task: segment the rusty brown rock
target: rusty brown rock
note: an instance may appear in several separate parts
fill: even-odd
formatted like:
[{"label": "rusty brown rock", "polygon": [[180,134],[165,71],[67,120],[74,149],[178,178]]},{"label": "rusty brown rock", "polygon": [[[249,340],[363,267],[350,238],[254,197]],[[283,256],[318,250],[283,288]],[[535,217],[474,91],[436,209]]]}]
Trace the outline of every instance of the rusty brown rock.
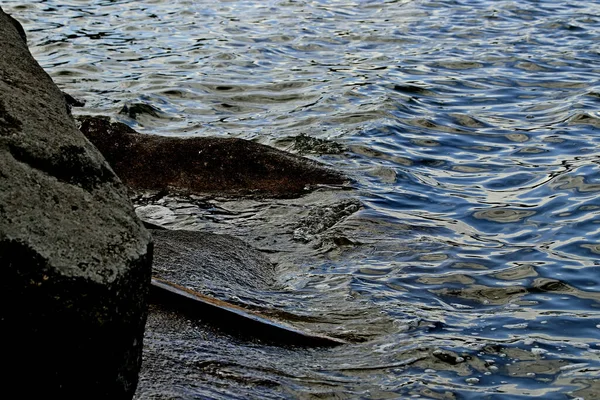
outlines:
[{"label": "rusty brown rock", "polygon": [[323,164],[267,146],[237,138],[203,137],[180,138],[141,134],[122,123],[113,123],[106,117],[88,117],[79,117],[80,129],[105,157],[116,173],[126,184],[135,189],[180,191],[201,194],[207,193],[236,196],[291,197],[303,194],[317,184],[338,185],[348,180],[341,174],[328,168]]}]

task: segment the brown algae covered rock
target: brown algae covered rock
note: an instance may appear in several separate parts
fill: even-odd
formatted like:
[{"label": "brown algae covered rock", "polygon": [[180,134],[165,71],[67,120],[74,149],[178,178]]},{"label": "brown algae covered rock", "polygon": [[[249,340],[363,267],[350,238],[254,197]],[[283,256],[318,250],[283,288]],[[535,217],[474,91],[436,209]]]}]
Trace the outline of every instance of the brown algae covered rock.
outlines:
[{"label": "brown algae covered rock", "polygon": [[79,117],[80,129],[86,136],[102,153],[120,178],[133,189],[158,190],[168,190],[198,194],[208,194],[274,197],[291,197],[301,195],[316,185],[340,185],[348,181],[343,175],[318,162],[282,151],[274,148],[238,138],[204,137],[180,138],[141,134],[124,124],[111,122],[107,117]]}]

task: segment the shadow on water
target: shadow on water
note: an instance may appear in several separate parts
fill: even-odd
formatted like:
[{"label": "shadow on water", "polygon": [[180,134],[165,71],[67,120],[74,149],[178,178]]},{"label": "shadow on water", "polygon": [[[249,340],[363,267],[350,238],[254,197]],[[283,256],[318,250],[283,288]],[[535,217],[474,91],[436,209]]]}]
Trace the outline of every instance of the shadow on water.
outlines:
[{"label": "shadow on water", "polygon": [[[34,55],[64,90],[87,101],[80,113],[110,115],[143,133],[173,136],[235,136],[306,154],[352,176],[357,182],[354,192],[319,190],[301,199],[253,200],[145,195],[134,199],[140,217],[170,229],[198,230],[231,235],[262,251],[276,266],[276,285],[262,291],[235,284],[226,295],[248,306],[266,309],[304,328],[360,341],[333,349],[285,348],[228,335],[198,321],[154,305],[148,323],[145,358],[137,398],[420,398],[443,399],[497,398],[594,399],[600,391],[599,234],[599,60],[600,4],[596,2],[522,1],[267,1],[263,2],[151,1],[33,1],[23,4],[10,0],[1,6],[24,23]],[[315,150],[295,146],[292,138],[312,137],[314,146],[335,143]],[[135,113],[119,111],[142,103]]]}]

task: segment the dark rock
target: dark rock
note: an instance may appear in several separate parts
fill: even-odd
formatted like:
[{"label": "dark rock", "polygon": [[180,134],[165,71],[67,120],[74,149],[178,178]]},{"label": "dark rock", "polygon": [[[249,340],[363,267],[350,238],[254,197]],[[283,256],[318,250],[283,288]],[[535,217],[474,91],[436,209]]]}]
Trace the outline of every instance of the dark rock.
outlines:
[{"label": "dark rock", "polygon": [[289,145],[293,151],[300,155],[313,154],[340,154],[348,151],[348,148],[341,144],[334,141],[312,137],[305,134],[301,134],[293,137],[288,137],[278,141],[278,144],[285,145]]},{"label": "dark rock", "polygon": [[26,43],[27,43],[27,36],[25,31],[20,22],[11,16],[7,14],[5,14],[8,19],[8,20],[14,27],[17,31],[22,40]]},{"label": "dark rock", "polygon": [[278,319],[273,318],[263,311],[250,308],[240,299],[265,299],[269,292],[281,289],[275,278],[275,267],[262,253],[235,237],[204,232],[162,229],[152,231],[155,244],[153,275],[152,299],[158,303],[176,308],[194,318],[198,315],[201,320],[218,327],[227,332],[246,339],[257,339],[271,343],[298,346],[335,346],[347,342],[299,329]]},{"label": "dark rock", "polygon": [[167,190],[206,194],[211,193],[223,195],[250,195],[272,197],[290,197],[304,194],[309,187],[319,184],[328,184],[339,185],[346,181],[345,177],[317,162],[253,142],[235,138],[204,137],[180,138],[141,134],[122,123],[111,123],[107,117],[80,117],[81,130],[102,153],[120,178],[133,189]]},{"label": "dark rock", "polygon": [[165,279],[207,294],[226,300],[232,300],[227,296],[234,292],[239,297],[246,291],[246,296],[250,298],[249,292],[267,290],[275,287],[275,278],[274,265],[260,252],[239,239],[228,235],[223,235],[194,231],[172,230],[152,230],[155,246],[153,273],[155,277]]},{"label": "dark rock", "polygon": [[0,9],[0,265],[2,276],[0,283],[0,329],[5,347],[3,353],[3,381],[23,396],[34,398],[85,398],[126,399],[132,397],[136,388],[141,360],[144,326],[147,314],[147,298],[151,275],[151,237],[138,220],[127,197],[127,191],[98,151],[77,129],[67,110],[64,96],[30,54],[16,23]]},{"label": "dark rock", "polygon": [[435,351],[432,353],[434,357],[443,362],[452,365],[456,365],[462,363],[465,359],[457,355],[450,352],[444,352],[440,350],[439,351]]},{"label": "dark rock", "polygon": [[127,104],[123,106],[119,113],[120,114],[126,115],[133,119],[137,118],[138,114],[144,114],[149,115],[156,118],[159,118],[160,110],[156,108],[149,104],[143,103],[134,103],[132,104]]},{"label": "dark rock", "polygon": [[309,215],[301,219],[298,225],[295,227],[293,239],[307,243],[314,239],[316,235],[326,230],[357,211],[361,208],[361,203],[355,199],[345,199],[336,204],[332,204],[326,207],[320,208],[315,208],[310,211]]},{"label": "dark rock", "polygon": [[62,92],[66,103],[67,111],[68,114],[72,116],[71,111],[73,107],[82,107],[85,105],[85,101],[80,100],[75,98],[69,94],[65,92]]},{"label": "dark rock", "polygon": [[74,98],[73,96],[65,92],[62,92],[66,102],[69,107],[82,107],[85,105],[85,101]]}]

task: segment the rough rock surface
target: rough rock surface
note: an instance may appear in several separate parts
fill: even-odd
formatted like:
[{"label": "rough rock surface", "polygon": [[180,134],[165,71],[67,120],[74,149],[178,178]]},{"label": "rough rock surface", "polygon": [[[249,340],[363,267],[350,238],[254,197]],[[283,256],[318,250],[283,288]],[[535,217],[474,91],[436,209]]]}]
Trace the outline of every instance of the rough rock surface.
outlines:
[{"label": "rough rock surface", "polygon": [[129,202],[126,189],[100,154],[78,130],[69,114],[64,96],[30,54],[18,24],[0,9],[0,272],[0,329],[4,343],[2,379],[21,397],[44,398],[96,398],[117,399],[132,398],[136,387],[141,359],[144,326],[147,314],[147,296],[151,272],[152,245],[150,236],[138,220]]},{"label": "rough rock surface", "polygon": [[203,137],[179,138],[141,134],[121,123],[111,123],[107,117],[80,117],[81,130],[102,153],[118,175],[126,184],[135,189],[166,190],[203,194],[214,193],[221,195],[254,195],[272,197],[290,197],[304,194],[308,187],[320,184],[340,185],[347,180],[343,175],[332,170],[317,162],[250,141],[234,138]]},{"label": "rough rock surface", "polygon": [[155,250],[153,268],[153,276],[172,281],[200,292],[231,301],[231,295],[243,296],[248,292],[259,292],[266,290],[273,289],[276,285],[274,266],[264,255],[241,240],[229,235],[221,235],[205,232],[177,230],[151,230],[155,244]]}]

